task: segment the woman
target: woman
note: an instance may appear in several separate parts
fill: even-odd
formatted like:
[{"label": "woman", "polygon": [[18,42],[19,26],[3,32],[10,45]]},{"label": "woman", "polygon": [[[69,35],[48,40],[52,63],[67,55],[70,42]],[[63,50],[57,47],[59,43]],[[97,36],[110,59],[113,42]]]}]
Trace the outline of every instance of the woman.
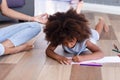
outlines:
[{"label": "woman", "polygon": [[27,42],[29,41],[34,37],[41,31],[41,27],[39,23],[38,22],[42,23],[46,23],[47,19],[47,14],[42,14],[44,15],[34,17],[27,15],[24,14],[13,10],[9,8],[8,7],[6,1],[7,0],[0,0],[0,9],[2,13],[3,14],[7,16],[15,19],[23,20],[34,21],[38,21],[36,22],[29,22],[18,24],[13,25],[3,28],[0,29],[0,56],[8,54],[12,54],[27,50],[30,50],[33,46],[33,42],[32,44]]}]

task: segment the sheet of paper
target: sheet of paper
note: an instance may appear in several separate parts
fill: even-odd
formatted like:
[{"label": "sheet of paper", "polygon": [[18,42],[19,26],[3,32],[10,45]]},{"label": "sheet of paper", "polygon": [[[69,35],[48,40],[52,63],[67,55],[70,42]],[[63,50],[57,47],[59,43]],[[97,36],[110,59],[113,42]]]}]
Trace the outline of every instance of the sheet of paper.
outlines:
[{"label": "sheet of paper", "polygon": [[[83,64],[96,63],[102,63],[100,64],[105,63],[120,63],[120,57],[118,56],[107,56],[101,59],[93,60],[92,60],[80,62],[73,62],[70,64]],[[70,57],[69,58],[70,60]]]}]

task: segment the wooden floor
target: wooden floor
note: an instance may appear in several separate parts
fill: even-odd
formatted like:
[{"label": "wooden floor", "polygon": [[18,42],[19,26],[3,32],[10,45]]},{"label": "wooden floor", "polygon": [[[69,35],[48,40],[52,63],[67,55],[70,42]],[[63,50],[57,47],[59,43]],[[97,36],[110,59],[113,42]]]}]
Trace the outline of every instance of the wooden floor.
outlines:
[{"label": "wooden floor", "polygon": [[[105,64],[101,67],[84,66],[76,65],[62,65],[52,59],[47,57],[45,53],[45,50],[47,46],[47,41],[46,43],[44,36],[46,35],[42,32],[34,39],[37,39],[34,45],[35,45],[34,49],[30,50],[32,51],[18,53],[18,54],[4,56],[0,57],[0,80],[120,80],[120,64]],[[113,52],[112,51],[112,47],[113,49],[112,43],[115,43],[120,49],[120,16],[116,15],[107,14],[85,11],[85,14],[89,20],[92,28],[94,28],[94,27],[98,20],[98,17],[102,16],[103,17],[104,17],[106,22],[109,26],[110,27],[110,31],[107,33],[101,35],[101,40],[99,40],[98,44],[103,51],[105,52],[105,56],[110,56],[117,55],[117,53]],[[70,56],[72,55],[65,54],[62,49],[60,45],[55,51],[61,53],[61,55]],[[0,26],[4,26],[5,22],[4,24],[0,24]]]}]

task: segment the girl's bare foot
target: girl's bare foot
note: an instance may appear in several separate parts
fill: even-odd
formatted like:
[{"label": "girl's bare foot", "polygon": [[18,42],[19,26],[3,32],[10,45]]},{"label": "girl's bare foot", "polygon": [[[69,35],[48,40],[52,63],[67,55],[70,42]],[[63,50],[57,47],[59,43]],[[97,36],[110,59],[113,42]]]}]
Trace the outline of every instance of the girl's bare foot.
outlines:
[{"label": "girl's bare foot", "polygon": [[70,3],[70,4],[74,4],[79,2],[79,0],[71,0]]},{"label": "girl's bare foot", "polygon": [[108,33],[109,29],[108,25],[107,25],[102,17],[100,17],[99,20],[100,21],[104,24],[104,27],[103,28],[106,33],[107,31]]},{"label": "girl's bare foot", "polygon": [[80,13],[84,3],[83,1],[79,1],[77,5],[76,12],[79,14]]}]

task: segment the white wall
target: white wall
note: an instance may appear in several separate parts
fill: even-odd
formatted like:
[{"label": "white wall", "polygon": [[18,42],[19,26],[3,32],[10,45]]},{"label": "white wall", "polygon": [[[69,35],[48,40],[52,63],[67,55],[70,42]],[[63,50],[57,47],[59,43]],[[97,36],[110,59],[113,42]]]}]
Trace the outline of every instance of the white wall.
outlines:
[{"label": "white wall", "polygon": [[84,3],[83,9],[82,10],[96,11],[99,12],[107,13],[120,15],[120,6],[114,6],[106,5],[96,4],[88,3]]}]

